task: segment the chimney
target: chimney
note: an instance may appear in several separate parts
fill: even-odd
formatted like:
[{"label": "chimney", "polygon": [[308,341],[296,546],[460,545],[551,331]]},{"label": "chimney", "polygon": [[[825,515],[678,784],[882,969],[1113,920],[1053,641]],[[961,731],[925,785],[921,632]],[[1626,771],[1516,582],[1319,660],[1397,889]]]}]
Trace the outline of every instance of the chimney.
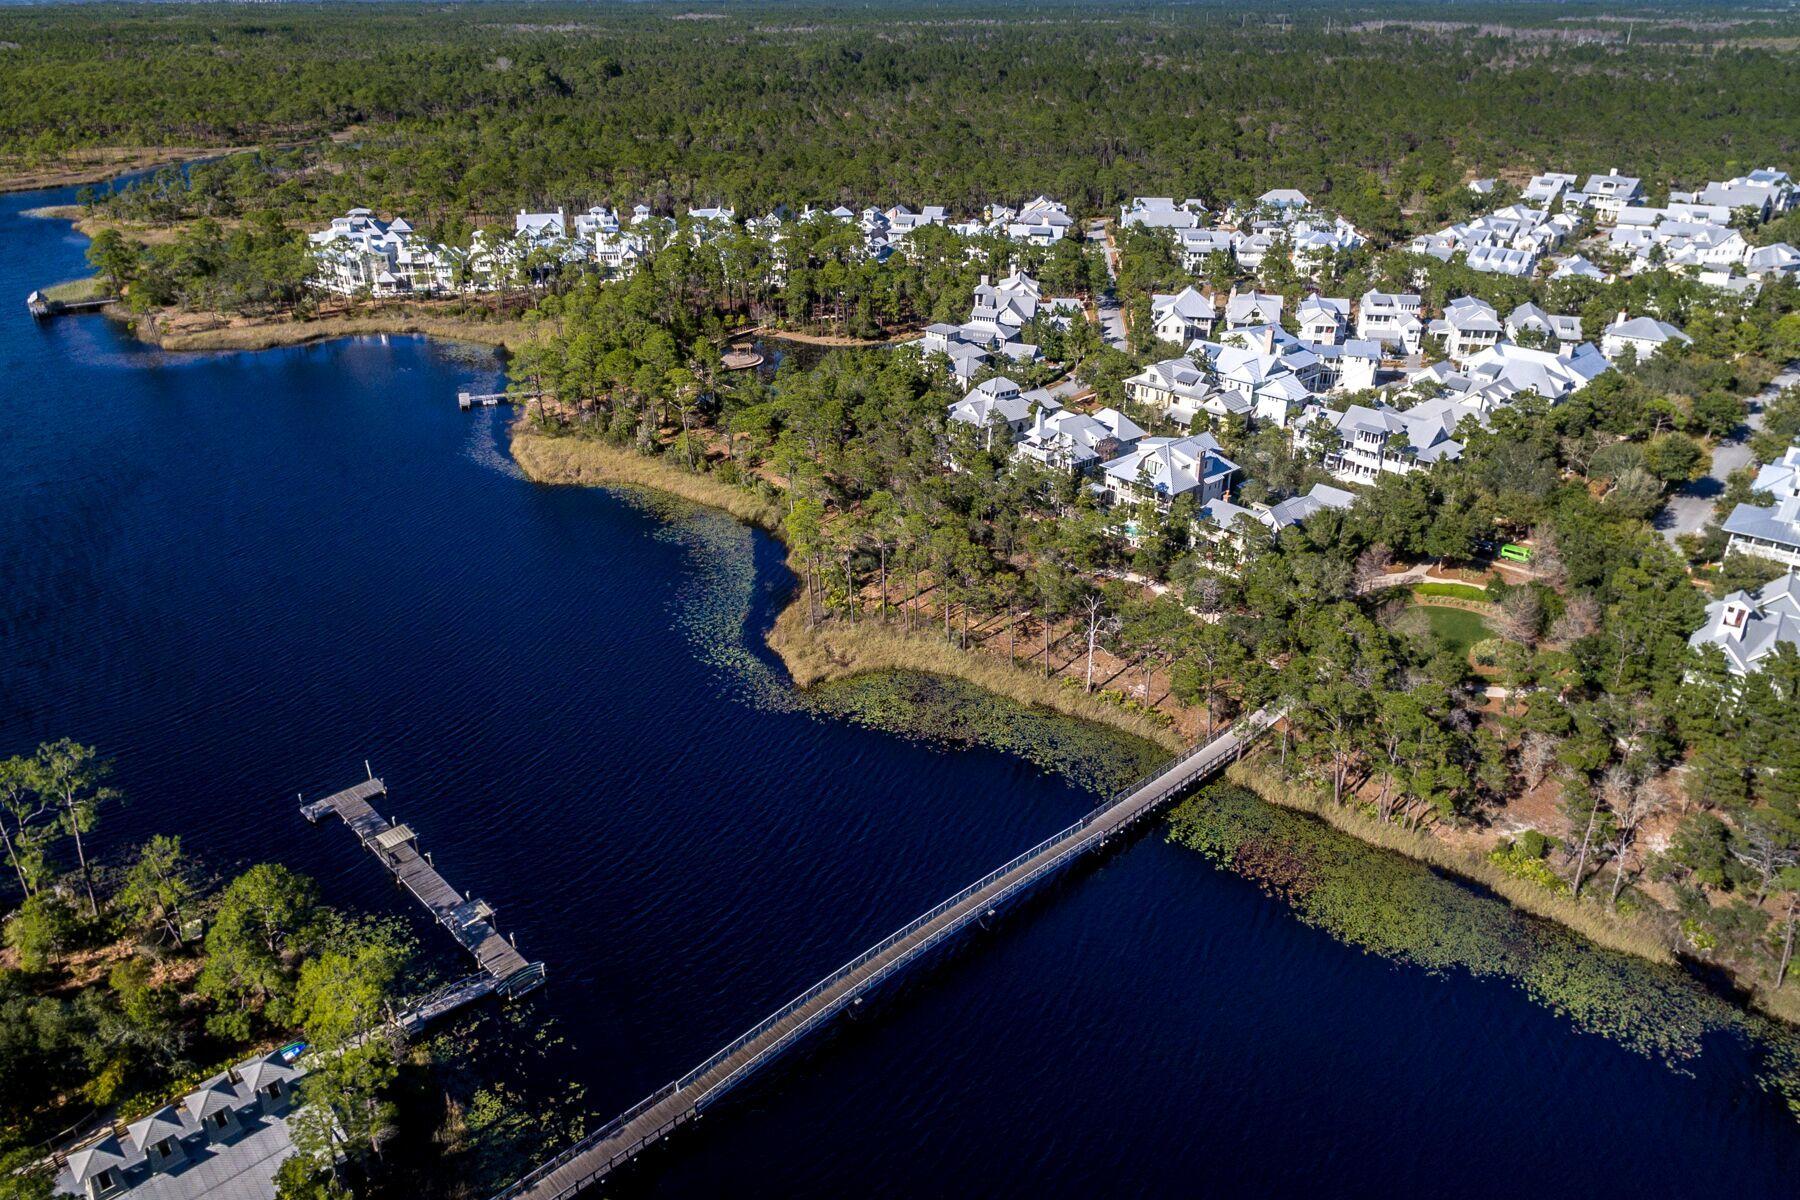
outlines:
[{"label": "chimney", "polygon": [[1721,618],[1721,631],[1736,641],[1741,641],[1745,635],[1749,610],[1747,606],[1734,599],[1725,602]]},{"label": "chimney", "polygon": [[1627,321],[1628,317],[1626,310],[1619,310],[1614,321],[1614,326],[1622,325]]},{"label": "chimney", "polygon": [[1263,352],[1267,354],[1274,354],[1274,327],[1270,325],[1264,325],[1261,331],[1261,340]]},{"label": "chimney", "polygon": [[985,287],[990,285],[990,277],[987,273],[980,274],[979,285]]}]

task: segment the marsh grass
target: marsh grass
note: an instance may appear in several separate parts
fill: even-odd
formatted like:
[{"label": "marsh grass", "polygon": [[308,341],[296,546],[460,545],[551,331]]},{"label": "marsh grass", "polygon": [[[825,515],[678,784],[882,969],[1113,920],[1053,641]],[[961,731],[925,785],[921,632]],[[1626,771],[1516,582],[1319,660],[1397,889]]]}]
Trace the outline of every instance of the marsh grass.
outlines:
[{"label": "marsh grass", "polygon": [[1173,752],[1185,749],[1176,733],[1147,716],[1065,686],[1025,668],[1011,666],[988,655],[963,651],[926,632],[911,636],[867,618],[853,628],[835,619],[809,628],[802,603],[794,603],[782,611],[769,635],[769,644],[783,660],[797,685],[803,689],[872,672],[893,671],[922,672],[961,680],[1016,702],[1112,727]]},{"label": "marsh grass", "polygon": [[514,458],[533,482],[608,487],[643,487],[666,492],[686,500],[720,509],[739,519],[773,531],[780,527],[781,512],[777,502],[705,474],[692,472],[674,464],[593,439],[571,436],[548,436],[522,426],[514,429],[512,448]]},{"label": "marsh grass", "polygon": [[[1169,840],[1199,852],[1285,902],[1300,920],[1362,950],[1437,973],[1465,973],[1508,983],[1581,1028],[1677,1068],[1705,1051],[1713,1034],[1740,1036],[1754,1051],[1758,1080],[1793,1104],[1800,1103],[1800,1031],[1750,1011],[1664,958],[1650,962],[1631,949],[1596,947],[1598,927],[1580,931],[1507,902],[1500,887],[1472,887],[1464,881],[1486,873],[1449,860],[1398,832],[1334,820],[1301,789],[1287,789],[1254,766],[1180,804],[1169,816]],[[1247,778],[1270,790],[1266,796],[1242,784]]]}]

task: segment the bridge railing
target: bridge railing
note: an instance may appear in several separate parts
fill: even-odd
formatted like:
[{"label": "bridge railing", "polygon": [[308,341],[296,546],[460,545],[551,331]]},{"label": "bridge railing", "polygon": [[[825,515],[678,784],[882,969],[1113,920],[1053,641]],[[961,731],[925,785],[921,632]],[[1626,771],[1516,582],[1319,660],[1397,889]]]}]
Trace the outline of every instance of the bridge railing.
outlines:
[{"label": "bridge railing", "polygon": [[[1211,740],[1172,759],[1071,824],[988,873],[876,943],[785,1004],[696,1067],[539,1166],[498,1194],[493,1200],[507,1200],[608,1140],[649,1110],[693,1086],[864,966],[1030,861],[1079,838],[1116,807],[1161,778],[1169,782],[1145,802],[1148,807],[1188,784],[1195,774],[1211,770],[1217,762],[1232,760],[1282,716],[1263,708],[1238,720]],[[804,1022],[699,1093],[682,1110],[688,1112],[797,1039],[813,1022]],[[685,1119],[679,1115],[660,1124],[656,1131],[616,1152],[557,1195],[570,1195]],[[997,903],[1061,865],[1077,847],[1070,846],[1068,853],[1054,855],[992,899]],[[890,967],[912,959],[963,925],[957,921],[910,950]],[[1209,760],[1171,779],[1178,768],[1204,756]],[[833,1003],[816,1015],[821,1018],[837,1010]],[[888,974],[886,967],[868,982],[874,982]],[[1218,743],[1230,738],[1230,744],[1219,750]]]}]

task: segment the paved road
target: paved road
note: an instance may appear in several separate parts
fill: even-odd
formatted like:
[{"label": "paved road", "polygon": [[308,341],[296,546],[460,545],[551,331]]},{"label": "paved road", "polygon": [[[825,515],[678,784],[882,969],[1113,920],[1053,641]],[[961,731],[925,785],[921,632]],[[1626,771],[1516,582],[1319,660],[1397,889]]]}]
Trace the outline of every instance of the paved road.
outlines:
[{"label": "paved road", "polygon": [[[1096,312],[1105,344],[1123,351],[1127,346],[1127,333],[1122,310],[1114,292],[1110,291],[1096,298]],[[1110,239],[1108,229],[1104,221],[1091,221],[1086,232],[1087,240],[1101,244],[1109,276],[1116,282],[1118,271],[1118,252]]]},{"label": "paved road", "polygon": [[1737,429],[1730,440],[1718,444],[1714,449],[1711,468],[1708,475],[1689,484],[1671,498],[1657,518],[1657,526],[1672,544],[1682,534],[1700,532],[1711,518],[1715,502],[1725,489],[1728,475],[1752,461],[1749,441],[1752,434],[1762,428],[1764,406],[1783,390],[1800,384],[1800,364],[1791,363],[1763,391],[1749,400],[1746,422]]}]

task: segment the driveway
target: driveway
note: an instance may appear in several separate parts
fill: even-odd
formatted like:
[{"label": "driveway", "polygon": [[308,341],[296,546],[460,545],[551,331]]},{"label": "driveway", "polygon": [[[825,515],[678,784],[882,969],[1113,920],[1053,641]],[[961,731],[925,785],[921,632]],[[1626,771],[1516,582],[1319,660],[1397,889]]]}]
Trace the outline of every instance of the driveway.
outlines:
[{"label": "driveway", "polygon": [[1800,364],[1790,363],[1763,391],[1749,399],[1746,420],[1728,439],[1715,445],[1708,475],[1692,482],[1673,495],[1657,517],[1656,525],[1672,544],[1683,534],[1700,532],[1711,518],[1715,503],[1726,487],[1726,480],[1732,472],[1751,463],[1750,437],[1762,428],[1764,405],[1787,388],[1800,384]]}]

